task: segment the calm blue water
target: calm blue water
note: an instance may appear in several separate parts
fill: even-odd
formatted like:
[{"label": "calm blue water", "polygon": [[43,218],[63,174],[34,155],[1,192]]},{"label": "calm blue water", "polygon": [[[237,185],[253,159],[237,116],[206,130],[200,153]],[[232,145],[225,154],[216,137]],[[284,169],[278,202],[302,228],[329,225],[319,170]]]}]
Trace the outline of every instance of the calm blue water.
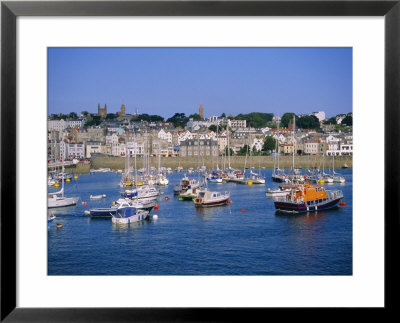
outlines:
[{"label": "calm blue water", "polygon": [[[150,212],[158,215],[158,219],[123,227],[112,224],[111,219],[91,219],[83,213],[92,207],[107,207],[118,198],[120,175],[113,173],[97,173],[93,175],[80,175],[76,182],[66,183],[67,196],[80,194],[82,201],[88,201],[87,206],[80,205],[51,211],[57,217],[48,230],[48,275],[352,275],[352,170],[340,170],[346,177],[346,183],[326,185],[327,189],[342,189],[348,206],[322,212],[299,215],[276,215],[272,200],[265,197],[266,187],[278,187],[271,180],[271,170],[261,171],[267,178],[266,185],[209,184],[209,189],[231,192],[232,205],[203,209],[194,207],[191,201],[179,201],[173,194],[173,184],[178,182],[184,173],[176,173],[169,175],[170,184],[159,198],[159,210]],[[107,194],[107,199],[98,201],[89,201],[89,195]],[[57,229],[55,223],[62,223],[63,229]],[[164,196],[169,196],[171,200],[165,200]]]}]

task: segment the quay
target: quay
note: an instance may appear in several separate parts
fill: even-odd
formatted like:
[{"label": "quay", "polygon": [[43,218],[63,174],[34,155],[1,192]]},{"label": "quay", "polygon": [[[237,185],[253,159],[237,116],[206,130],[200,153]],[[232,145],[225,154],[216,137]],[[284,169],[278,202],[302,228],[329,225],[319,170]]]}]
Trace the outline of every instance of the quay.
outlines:
[{"label": "quay", "polygon": [[[121,157],[107,156],[94,156],[89,164],[79,163],[75,165],[71,162],[63,166],[70,168],[70,171],[80,174],[89,173],[90,169],[109,168],[115,170],[124,170],[125,166],[125,158]],[[210,169],[216,169],[217,165],[217,158],[211,158],[202,156],[199,161],[197,157],[162,157],[160,166],[174,169],[180,165],[185,170],[189,168],[196,168],[203,165]],[[332,166],[331,158],[325,156],[324,165],[323,164],[321,156],[309,156],[304,155],[295,157],[295,163],[296,167],[307,169],[314,167],[321,169],[329,170]],[[270,169],[274,168],[274,156],[252,156],[252,165],[247,160],[247,166],[257,169],[261,168]],[[348,168],[352,168],[352,156],[337,156],[334,161],[335,169],[339,169],[346,164]],[[237,169],[243,169],[245,162],[245,156],[231,156],[230,161],[231,167]],[[281,156],[279,163],[280,169],[290,169],[292,165],[292,156]],[[150,157],[150,167],[158,168],[158,157]],[[138,157],[136,163],[140,169],[143,162],[143,157]],[[218,167],[222,170],[224,166],[221,156],[218,160]],[[225,160],[225,167],[228,167],[228,162]]]}]

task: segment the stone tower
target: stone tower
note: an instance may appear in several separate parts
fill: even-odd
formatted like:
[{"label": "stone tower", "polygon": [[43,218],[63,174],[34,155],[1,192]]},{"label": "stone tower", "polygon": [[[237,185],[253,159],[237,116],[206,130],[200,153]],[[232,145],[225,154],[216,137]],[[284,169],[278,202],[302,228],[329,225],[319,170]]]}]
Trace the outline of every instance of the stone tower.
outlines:
[{"label": "stone tower", "polygon": [[201,103],[199,109],[199,114],[202,120],[203,118],[204,120],[204,109]]},{"label": "stone tower", "polygon": [[107,110],[106,103],[104,107],[105,108],[100,108],[100,104],[98,104],[98,115],[102,118],[104,118],[102,119],[106,118],[107,114]]},{"label": "stone tower", "polygon": [[122,103],[120,112],[117,112],[118,115],[126,115],[126,111],[125,104],[123,104]]}]

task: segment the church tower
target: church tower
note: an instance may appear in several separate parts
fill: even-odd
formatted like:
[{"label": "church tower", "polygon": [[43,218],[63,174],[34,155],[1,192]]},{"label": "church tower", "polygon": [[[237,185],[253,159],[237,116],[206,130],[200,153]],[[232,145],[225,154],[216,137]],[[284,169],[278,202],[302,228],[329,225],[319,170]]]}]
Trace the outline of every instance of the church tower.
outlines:
[{"label": "church tower", "polygon": [[204,109],[201,103],[199,109],[199,114],[202,120],[204,119]]},{"label": "church tower", "polygon": [[120,112],[117,112],[118,115],[123,116],[121,115],[126,115],[126,111],[125,104],[123,104],[122,103]]},{"label": "church tower", "polygon": [[106,118],[107,114],[107,108],[106,103],[103,109],[102,107],[101,109],[100,104],[98,104],[98,114],[101,118],[105,119],[103,118]]}]

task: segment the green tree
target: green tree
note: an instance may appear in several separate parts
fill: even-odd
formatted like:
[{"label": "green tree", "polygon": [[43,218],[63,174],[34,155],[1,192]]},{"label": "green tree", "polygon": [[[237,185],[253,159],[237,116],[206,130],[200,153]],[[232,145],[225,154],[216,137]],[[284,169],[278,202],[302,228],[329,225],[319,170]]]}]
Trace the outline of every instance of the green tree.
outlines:
[{"label": "green tree", "polygon": [[[287,128],[290,121],[291,123],[295,114],[290,112],[288,113],[284,113],[282,117],[280,122],[280,126],[286,128]],[[296,123],[298,118],[296,117]]]},{"label": "green tree", "polygon": [[330,124],[335,125],[337,124],[336,119],[336,117],[332,117],[323,121],[324,124]]},{"label": "green tree", "polygon": [[271,113],[251,112],[252,113],[244,114],[240,114],[234,117],[234,119],[239,120],[246,120],[248,125],[257,128],[262,128],[267,126],[268,122],[271,122],[273,118],[273,114]]},{"label": "green tree", "polygon": [[[209,130],[215,132],[217,132],[217,127],[216,125],[212,125],[208,127]],[[218,132],[221,132],[222,130],[222,128],[220,124],[218,127]]]},{"label": "green tree", "polygon": [[135,115],[134,120],[139,121],[156,122],[160,121],[163,122],[164,120],[164,118],[158,115],[140,114],[136,116]]},{"label": "green tree", "polygon": [[305,115],[296,119],[296,128],[307,129],[319,129],[320,127],[319,119],[316,116],[312,115]]},{"label": "green tree", "polygon": [[77,119],[78,117],[77,113],[73,112],[70,112],[68,116],[70,119]]},{"label": "green tree", "polygon": [[150,121],[155,122],[164,122],[164,118],[162,116],[156,115],[150,115]]},{"label": "green tree", "polygon": [[276,146],[276,141],[274,137],[272,136],[268,136],[264,138],[263,151],[270,152],[275,150]]},{"label": "green tree", "polygon": [[190,118],[186,117],[184,113],[175,113],[174,116],[168,119],[167,118],[167,122],[169,122],[173,123],[174,127],[178,127],[179,126],[183,128],[185,127],[189,119]]},{"label": "green tree", "polygon": [[188,116],[190,117],[187,118],[190,118],[188,119],[193,118],[193,120],[199,121],[202,120],[201,116],[199,114],[195,113]]},{"label": "green tree", "polygon": [[348,115],[342,120],[341,124],[344,125],[348,126],[352,126],[352,115]]},{"label": "green tree", "polygon": [[227,145],[225,148],[225,155],[228,156],[228,153],[231,157],[234,153],[234,152],[232,148],[229,148],[229,150]]},{"label": "green tree", "polygon": [[249,151],[249,145],[245,144],[241,149],[240,147],[240,151],[239,149],[238,155],[242,156],[246,155]]},{"label": "green tree", "polygon": [[101,117],[99,116],[92,116],[92,119],[86,122],[85,125],[86,126],[95,126],[100,125],[102,121],[101,122]]},{"label": "green tree", "polygon": [[118,115],[113,113],[109,113],[106,115],[106,119],[115,119],[119,116]]},{"label": "green tree", "polygon": [[225,118],[226,116],[225,112],[224,114],[223,112],[220,117],[221,118]]}]

